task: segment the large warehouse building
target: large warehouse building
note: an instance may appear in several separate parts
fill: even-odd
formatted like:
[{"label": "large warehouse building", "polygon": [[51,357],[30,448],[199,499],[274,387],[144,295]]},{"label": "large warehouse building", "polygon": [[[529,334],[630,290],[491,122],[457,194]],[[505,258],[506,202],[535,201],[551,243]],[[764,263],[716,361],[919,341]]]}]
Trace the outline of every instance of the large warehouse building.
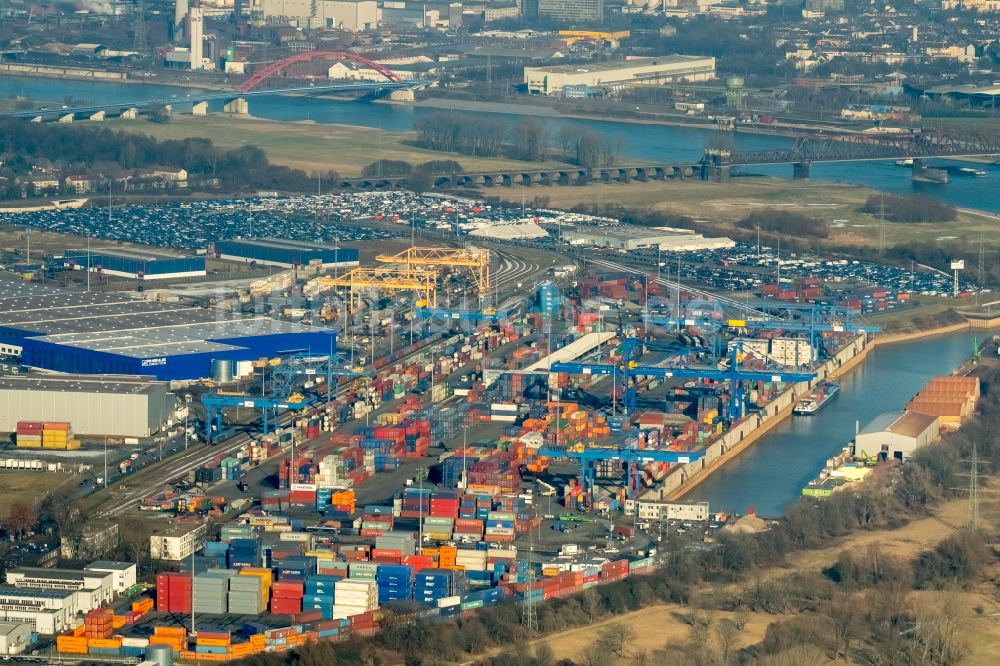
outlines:
[{"label": "large warehouse building", "polygon": [[18,421],[58,421],[71,423],[75,433],[79,435],[108,435],[128,437],[146,437],[161,430],[170,418],[177,399],[169,392],[167,384],[140,377],[81,375],[30,374],[0,376],[0,432],[14,432]]},{"label": "large warehouse building", "polygon": [[690,230],[665,227],[656,228],[622,227],[606,227],[580,227],[562,232],[562,238],[572,245],[587,245],[625,251],[658,248],[663,251],[691,251],[734,247],[735,242],[728,238],[706,238],[701,234]]},{"label": "large warehouse building", "polygon": [[708,81],[715,78],[715,57],[672,55],[630,59],[623,61],[574,65],[559,65],[524,68],[524,81],[530,94],[547,95],[562,95],[566,86],[584,86],[614,90],[636,85],[659,85],[678,82],[693,82]]},{"label": "large warehouse building", "polygon": [[302,352],[319,351],[328,353],[335,348],[334,331],[281,321],[262,316],[246,317],[233,313],[146,300],[136,300],[131,293],[88,293],[26,285],[23,295],[17,295],[18,284],[0,284],[0,346],[19,356],[25,365],[67,373],[100,374],[151,375],[160,380],[195,379],[211,376],[212,360],[250,361]]},{"label": "large warehouse building", "polygon": [[141,280],[154,280],[206,276],[205,258],[135,249],[111,249],[101,248],[96,250],[78,249],[66,250],[63,257],[65,266],[70,269],[85,271],[89,268],[90,272]]},{"label": "large warehouse building", "polygon": [[350,267],[359,265],[359,254],[356,249],[338,248],[328,245],[272,238],[243,239],[220,241],[215,244],[216,255],[219,259],[291,268],[295,266],[306,266],[315,261],[320,261],[324,267]]},{"label": "large warehouse building", "polygon": [[910,458],[917,449],[936,442],[940,435],[940,422],[936,416],[912,412],[895,412],[882,414],[877,417],[858,433],[855,440],[855,446],[860,455],[862,451],[869,456],[881,456],[887,459],[905,460]]}]

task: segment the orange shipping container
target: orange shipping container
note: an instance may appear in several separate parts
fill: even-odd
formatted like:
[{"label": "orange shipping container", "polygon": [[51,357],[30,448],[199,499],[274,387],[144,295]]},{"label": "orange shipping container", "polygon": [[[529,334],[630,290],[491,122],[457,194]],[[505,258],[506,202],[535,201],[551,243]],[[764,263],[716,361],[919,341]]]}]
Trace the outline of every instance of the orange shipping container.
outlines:
[{"label": "orange shipping container", "polygon": [[227,647],[231,645],[231,639],[215,638],[205,638],[199,637],[197,640],[197,645],[216,647]]},{"label": "orange shipping container", "polygon": [[122,640],[119,638],[115,638],[111,639],[88,639],[88,646],[92,648],[120,648],[122,645]]}]

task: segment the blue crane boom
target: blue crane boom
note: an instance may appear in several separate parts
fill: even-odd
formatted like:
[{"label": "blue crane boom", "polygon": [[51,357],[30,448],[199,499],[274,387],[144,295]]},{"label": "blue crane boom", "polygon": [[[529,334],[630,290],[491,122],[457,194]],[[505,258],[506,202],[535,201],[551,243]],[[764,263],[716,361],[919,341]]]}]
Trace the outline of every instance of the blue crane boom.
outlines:
[{"label": "blue crane boom", "polygon": [[613,446],[563,447],[543,446],[538,451],[539,455],[554,458],[563,458],[578,461],[581,467],[580,479],[585,491],[590,492],[594,486],[594,462],[618,459],[628,466],[629,474],[629,488],[635,487],[635,478],[638,464],[654,462],[687,463],[700,459],[705,455],[705,451],[677,451],[658,449],[639,449],[627,446]]},{"label": "blue crane boom", "polygon": [[624,361],[618,364],[566,362],[553,363],[549,371],[580,375],[619,375],[624,383],[624,404],[626,413],[634,412],[637,405],[637,382],[639,377],[649,377],[661,379],[680,378],[708,379],[716,381],[730,381],[732,397],[729,407],[729,416],[732,421],[741,418],[746,414],[741,387],[741,381],[767,381],[789,383],[809,381],[816,376],[816,372],[791,372],[780,370],[749,370],[740,368],[738,354],[742,348],[736,344],[731,350],[729,368],[723,369],[669,366],[642,366],[633,360],[635,351],[641,342],[630,338],[635,341],[625,345]]},{"label": "blue crane boom", "polygon": [[270,423],[277,420],[280,412],[291,409],[299,409],[307,405],[307,401],[301,396],[290,396],[282,399],[241,395],[223,395],[216,393],[210,393],[203,396],[201,400],[206,409],[205,432],[205,441],[211,445],[224,432],[223,419],[223,410],[227,407],[240,407],[254,409],[260,409],[262,413],[262,431],[265,436],[270,432]]}]

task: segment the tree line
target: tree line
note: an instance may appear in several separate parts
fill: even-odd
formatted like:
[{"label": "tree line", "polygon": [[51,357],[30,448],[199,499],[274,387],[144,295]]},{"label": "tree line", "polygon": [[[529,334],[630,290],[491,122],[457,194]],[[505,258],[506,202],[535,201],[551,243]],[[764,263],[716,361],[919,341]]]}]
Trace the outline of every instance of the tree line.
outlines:
[{"label": "tree line", "polygon": [[485,157],[505,157],[532,162],[553,158],[561,158],[583,167],[613,166],[620,159],[624,144],[622,136],[606,137],[581,126],[564,126],[554,132],[535,118],[521,117],[513,124],[478,114],[467,114],[448,112],[438,112],[420,116],[414,123],[418,145],[431,150]]},{"label": "tree line", "polygon": [[[315,187],[315,175],[308,175],[304,171],[270,163],[263,150],[252,145],[229,149],[218,148],[210,139],[194,138],[161,141],[149,136],[99,127],[85,127],[52,123],[28,123],[18,120],[0,120],[0,178],[6,178],[9,183],[31,175],[33,166],[51,164],[68,174],[115,177],[130,169],[160,167],[184,168],[191,177],[191,187],[197,188],[199,182],[209,183],[204,189],[224,188],[229,191],[244,191],[263,188],[285,191],[312,191]],[[334,181],[339,177],[335,172],[329,172],[323,176]]]},{"label": "tree line", "polygon": [[905,196],[874,194],[868,197],[862,208],[863,212],[875,216],[883,216],[890,221],[902,223],[921,223],[948,222],[956,219],[957,213],[955,208],[931,197],[915,195]]}]

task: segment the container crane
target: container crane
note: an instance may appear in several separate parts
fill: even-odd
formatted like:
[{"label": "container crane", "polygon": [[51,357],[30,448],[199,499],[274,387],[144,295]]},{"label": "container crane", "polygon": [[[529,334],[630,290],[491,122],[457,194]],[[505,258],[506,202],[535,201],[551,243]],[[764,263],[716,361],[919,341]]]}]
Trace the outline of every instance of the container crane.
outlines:
[{"label": "container crane", "polygon": [[848,308],[810,304],[782,304],[758,303],[754,307],[780,310],[782,315],[777,319],[711,319],[651,316],[646,320],[652,324],[679,328],[689,326],[717,330],[721,328],[757,330],[780,330],[792,332],[807,332],[810,344],[814,349],[818,349],[821,334],[828,332],[862,334],[872,334],[881,332],[882,328],[862,321]]},{"label": "container crane", "polygon": [[593,446],[557,447],[545,445],[538,450],[539,455],[554,458],[562,458],[578,461],[581,467],[580,478],[585,491],[590,493],[594,487],[594,464],[599,461],[618,459],[629,466],[629,488],[634,488],[639,468],[642,464],[658,462],[677,463],[689,463],[702,458],[705,454],[705,450],[697,451],[679,451],[663,449],[640,449],[628,446]]},{"label": "container crane", "polygon": [[787,383],[810,381],[816,376],[816,372],[789,372],[781,370],[750,370],[739,366],[743,356],[741,345],[735,345],[730,351],[729,368],[721,369],[669,366],[642,366],[638,364],[638,353],[641,349],[641,341],[635,338],[628,338],[623,341],[623,361],[619,363],[595,363],[559,362],[552,364],[550,371],[579,375],[614,375],[620,378],[623,390],[623,402],[626,415],[633,413],[637,407],[637,386],[640,376],[660,379],[679,378],[707,379],[730,382],[732,397],[729,406],[728,417],[733,421],[742,418],[746,412],[742,388],[743,382],[756,381],[769,381]]},{"label": "container crane", "polygon": [[217,393],[204,394],[201,400],[206,409],[205,431],[204,436],[207,443],[212,444],[224,434],[223,413],[226,407],[240,407],[254,409],[260,409],[262,413],[262,434],[267,435],[270,431],[271,422],[277,422],[281,412],[291,409],[301,409],[307,405],[307,399],[300,394],[292,394],[283,399],[256,396],[238,395],[221,395]]},{"label": "container crane", "polygon": [[444,267],[461,267],[470,269],[477,285],[478,291],[481,297],[486,295],[490,289],[490,276],[491,254],[489,249],[473,247],[460,248],[438,247],[411,247],[394,255],[379,255],[375,257],[378,262],[404,265],[409,269],[421,266]]}]

